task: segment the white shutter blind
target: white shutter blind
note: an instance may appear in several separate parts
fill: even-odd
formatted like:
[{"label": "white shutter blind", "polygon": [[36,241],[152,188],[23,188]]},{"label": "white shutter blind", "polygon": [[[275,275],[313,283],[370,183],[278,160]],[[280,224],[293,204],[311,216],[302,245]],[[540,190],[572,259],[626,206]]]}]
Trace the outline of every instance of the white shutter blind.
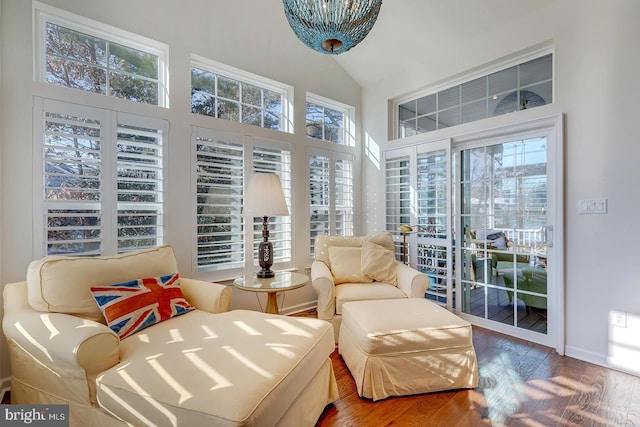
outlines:
[{"label": "white shutter blind", "polygon": [[117,134],[117,188],[118,210],[117,214],[118,244],[118,252],[155,246],[163,243],[163,175],[162,134],[161,130],[130,125],[119,123]]},{"label": "white shutter blind", "polygon": [[37,98],[35,103],[42,112],[42,127],[36,130],[36,145],[42,156],[35,156],[36,168],[42,171],[42,182],[36,181],[36,187],[42,187],[42,201],[43,223],[36,222],[35,239],[43,242],[43,254],[102,255],[154,246],[163,242],[163,159],[162,137],[167,121],[117,113],[106,110]]},{"label": "white shutter blind", "polygon": [[330,233],[329,222],[330,194],[330,160],[328,156],[317,154],[311,154],[309,157],[309,174],[310,196],[310,239],[311,257],[314,257],[315,236]]},{"label": "white shutter blind", "polygon": [[[385,215],[386,221],[386,229],[394,235],[399,236],[398,226],[403,225],[411,225],[411,190],[410,167],[410,155],[404,155],[402,156],[387,158],[385,161],[385,177],[386,209]],[[398,259],[402,259],[404,251],[402,247],[396,244],[396,251]]]},{"label": "white shutter blind", "polygon": [[244,149],[241,144],[215,139],[196,137],[195,149],[196,165],[196,184],[197,260],[198,271],[210,271],[244,267],[245,258],[244,249],[244,231],[242,211],[244,160]]},{"label": "white shutter blind", "polygon": [[[269,241],[272,242],[274,250],[274,263],[290,262],[292,259],[292,222],[291,199],[291,150],[258,146],[253,148],[253,166],[254,172],[270,173],[274,173],[279,176],[285,197],[286,202],[290,212],[290,216],[278,216],[269,218]],[[262,218],[256,217],[253,223],[253,241],[254,265],[258,265],[258,259],[257,257],[259,244],[262,240],[262,228],[263,230]]]},{"label": "white shutter blind", "polygon": [[353,161],[349,159],[338,159],[335,163],[334,167],[335,175],[335,213],[336,217],[335,222],[335,234],[344,236],[349,235],[353,235],[354,231],[353,226]]},{"label": "white shutter blind", "polygon": [[52,111],[55,103],[50,110],[43,113],[43,128],[42,151],[44,229],[43,238],[46,255],[60,254],[97,255],[101,254],[102,222],[102,157],[103,119],[99,113],[93,115],[94,110],[86,109],[86,115],[66,114],[63,108]]}]

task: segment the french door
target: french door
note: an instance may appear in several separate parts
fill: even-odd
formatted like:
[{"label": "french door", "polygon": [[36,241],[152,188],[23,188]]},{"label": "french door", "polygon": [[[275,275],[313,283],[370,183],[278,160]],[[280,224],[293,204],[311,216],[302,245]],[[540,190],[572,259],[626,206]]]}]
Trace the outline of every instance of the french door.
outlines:
[{"label": "french door", "polygon": [[[561,116],[533,122],[528,126],[519,125],[499,136],[487,132],[471,137],[422,143],[385,153],[387,180],[387,229],[395,234],[396,240],[407,254],[407,263],[428,275],[432,284],[424,296],[441,304],[472,323],[555,348],[560,353],[564,353],[562,268],[562,171]],[[403,224],[412,226],[410,233],[397,230]],[[394,179],[403,185],[393,189]],[[392,212],[402,212],[397,217]]]}]

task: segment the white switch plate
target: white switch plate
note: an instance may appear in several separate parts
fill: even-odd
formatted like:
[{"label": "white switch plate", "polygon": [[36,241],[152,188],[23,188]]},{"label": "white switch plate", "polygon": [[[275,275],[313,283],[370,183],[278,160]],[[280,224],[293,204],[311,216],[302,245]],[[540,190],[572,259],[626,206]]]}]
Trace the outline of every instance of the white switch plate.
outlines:
[{"label": "white switch plate", "polygon": [[592,199],[583,199],[579,200],[578,214],[607,214],[607,207],[608,203],[606,198],[594,198]]},{"label": "white switch plate", "polygon": [[612,311],[611,314],[611,322],[613,326],[621,327],[622,328],[626,328],[627,326],[627,313],[622,311]]}]

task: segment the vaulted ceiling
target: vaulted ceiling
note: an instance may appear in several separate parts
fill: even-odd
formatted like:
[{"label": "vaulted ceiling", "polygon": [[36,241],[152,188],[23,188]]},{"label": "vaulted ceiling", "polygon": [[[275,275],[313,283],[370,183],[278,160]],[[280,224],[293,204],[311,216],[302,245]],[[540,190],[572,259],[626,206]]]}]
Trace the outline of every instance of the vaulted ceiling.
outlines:
[{"label": "vaulted ceiling", "polygon": [[[485,40],[488,33],[500,34],[500,28],[511,27],[505,23],[516,21],[527,21],[525,17],[557,0],[385,0],[383,4],[377,22],[365,40],[349,51],[334,58],[350,76],[363,87],[375,83],[416,63],[421,63],[426,60],[441,61],[456,55],[450,46],[467,46],[477,40]],[[531,22],[531,26],[525,25],[524,31],[535,31],[535,22]]]}]

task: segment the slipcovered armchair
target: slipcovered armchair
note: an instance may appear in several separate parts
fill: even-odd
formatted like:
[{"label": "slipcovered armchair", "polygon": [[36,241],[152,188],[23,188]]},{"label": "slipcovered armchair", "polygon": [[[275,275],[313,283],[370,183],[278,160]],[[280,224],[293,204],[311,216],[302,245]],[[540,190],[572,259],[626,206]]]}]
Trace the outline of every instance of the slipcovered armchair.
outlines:
[{"label": "slipcovered armchair", "polygon": [[318,297],[318,318],[329,321],[333,324],[337,343],[342,315],[342,305],[347,302],[355,301],[405,298],[423,298],[430,283],[428,276],[396,260],[394,243],[390,233],[385,232],[366,236],[338,236],[318,235],[315,240],[315,258],[311,267],[311,284]]}]

